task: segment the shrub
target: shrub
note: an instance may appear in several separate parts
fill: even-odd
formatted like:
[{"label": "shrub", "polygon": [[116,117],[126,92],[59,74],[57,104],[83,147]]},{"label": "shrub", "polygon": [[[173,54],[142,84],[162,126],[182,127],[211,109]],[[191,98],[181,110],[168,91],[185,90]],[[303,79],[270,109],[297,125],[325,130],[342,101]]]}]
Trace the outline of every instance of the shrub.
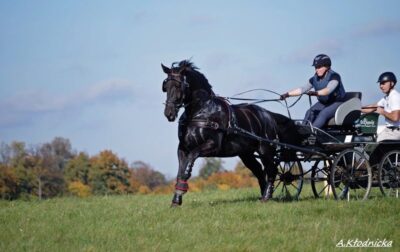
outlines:
[{"label": "shrub", "polygon": [[87,197],[91,195],[91,188],[87,185],[86,185],[79,181],[72,181],[74,182],[70,182],[68,186],[68,191],[73,195],[80,197]]}]

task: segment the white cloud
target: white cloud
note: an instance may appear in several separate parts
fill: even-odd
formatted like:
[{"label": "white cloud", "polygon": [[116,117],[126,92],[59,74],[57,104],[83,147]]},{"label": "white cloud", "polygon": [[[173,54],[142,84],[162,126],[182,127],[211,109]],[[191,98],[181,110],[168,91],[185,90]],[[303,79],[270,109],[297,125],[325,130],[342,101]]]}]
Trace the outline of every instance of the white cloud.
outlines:
[{"label": "white cloud", "polygon": [[308,46],[301,48],[287,56],[282,58],[282,62],[297,63],[311,63],[314,56],[318,54],[323,53],[328,55],[333,58],[341,55],[345,53],[345,48],[352,40],[356,39],[373,37],[390,36],[400,34],[400,21],[396,20],[374,20],[359,27],[350,32],[350,34],[343,34],[334,38],[326,38],[311,44]]},{"label": "white cloud", "polygon": [[298,50],[283,58],[283,62],[296,63],[308,63],[311,65],[313,58],[317,55],[322,53],[328,55],[332,58],[336,57],[342,54],[343,48],[339,40],[333,39],[323,39],[325,40],[318,41],[306,47],[298,49]]},{"label": "white cloud", "polygon": [[400,34],[400,22],[399,20],[393,21],[395,20],[375,20],[373,21],[368,23],[354,32],[355,37],[375,37],[388,36],[396,34]]},{"label": "white cloud", "polygon": [[76,93],[74,99],[80,100],[84,103],[87,103],[99,101],[112,101],[110,102],[121,100],[131,100],[134,96],[134,86],[129,81],[123,80],[109,80],[92,86],[85,90],[81,93]]},{"label": "white cloud", "polygon": [[43,90],[27,91],[21,92],[12,96],[5,100],[0,102],[0,126],[11,126],[14,124],[19,124],[29,121],[33,118],[38,117],[43,114],[50,113],[64,112],[71,111],[79,107],[79,109],[96,104],[101,104],[108,105],[122,101],[127,102],[133,102],[136,97],[138,97],[135,93],[135,87],[129,81],[123,80],[108,80],[83,89],[77,90],[69,94],[52,94]]}]

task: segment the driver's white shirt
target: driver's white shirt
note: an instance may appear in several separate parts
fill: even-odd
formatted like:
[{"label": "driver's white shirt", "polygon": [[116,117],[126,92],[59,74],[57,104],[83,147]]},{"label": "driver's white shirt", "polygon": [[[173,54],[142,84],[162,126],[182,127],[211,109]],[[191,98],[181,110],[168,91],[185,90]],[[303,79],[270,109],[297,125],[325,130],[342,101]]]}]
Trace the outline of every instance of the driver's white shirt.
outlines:
[{"label": "driver's white shirt", "polygon": [[[379,107],[383,107],[385,111],[390,113],[391,112],[396,110],[400,110],[400,94],[397,90],[393,89],[392,89],[389,94],[390,95],[387,95],[378,102],[377,104]],[[386,125],[387,126],[400,126],[400,121],[392,121],[386,118],[385,117]]]}]

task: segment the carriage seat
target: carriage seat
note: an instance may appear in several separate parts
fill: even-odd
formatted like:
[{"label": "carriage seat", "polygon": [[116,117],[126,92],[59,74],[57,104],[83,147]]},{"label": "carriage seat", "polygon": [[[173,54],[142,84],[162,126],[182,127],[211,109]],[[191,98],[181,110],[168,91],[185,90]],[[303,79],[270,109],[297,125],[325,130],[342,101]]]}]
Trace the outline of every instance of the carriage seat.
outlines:
[{"label": "carriage seat", "polygon": [[344,101],[337,109],[335,113],[335,116],[328,121],[327,126],[351,126],[355,120],[359,118],[361,113],[361,101],[362,93],[360,92],[346,92],[345,96]]}]

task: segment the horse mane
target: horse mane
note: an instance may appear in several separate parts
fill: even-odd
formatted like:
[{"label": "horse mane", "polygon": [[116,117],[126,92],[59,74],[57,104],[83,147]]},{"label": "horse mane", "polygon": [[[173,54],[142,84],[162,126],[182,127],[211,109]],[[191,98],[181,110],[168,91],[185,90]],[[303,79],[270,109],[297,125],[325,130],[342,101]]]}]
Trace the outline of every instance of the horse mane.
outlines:
[{"label": "horse mane", "polygon": [[184,74],[187,78],[187,81],[190,85],[192,90],[201,89],[202,89],[206,90],[209,94],[213,94],[212,87],[209,83],[207,79],[202,73],[198,71],[199,69],[194,63],[189,60],[183,60],[179,62],[174,62],[172,65],[172,70],[175,72],[180,72]]}]

